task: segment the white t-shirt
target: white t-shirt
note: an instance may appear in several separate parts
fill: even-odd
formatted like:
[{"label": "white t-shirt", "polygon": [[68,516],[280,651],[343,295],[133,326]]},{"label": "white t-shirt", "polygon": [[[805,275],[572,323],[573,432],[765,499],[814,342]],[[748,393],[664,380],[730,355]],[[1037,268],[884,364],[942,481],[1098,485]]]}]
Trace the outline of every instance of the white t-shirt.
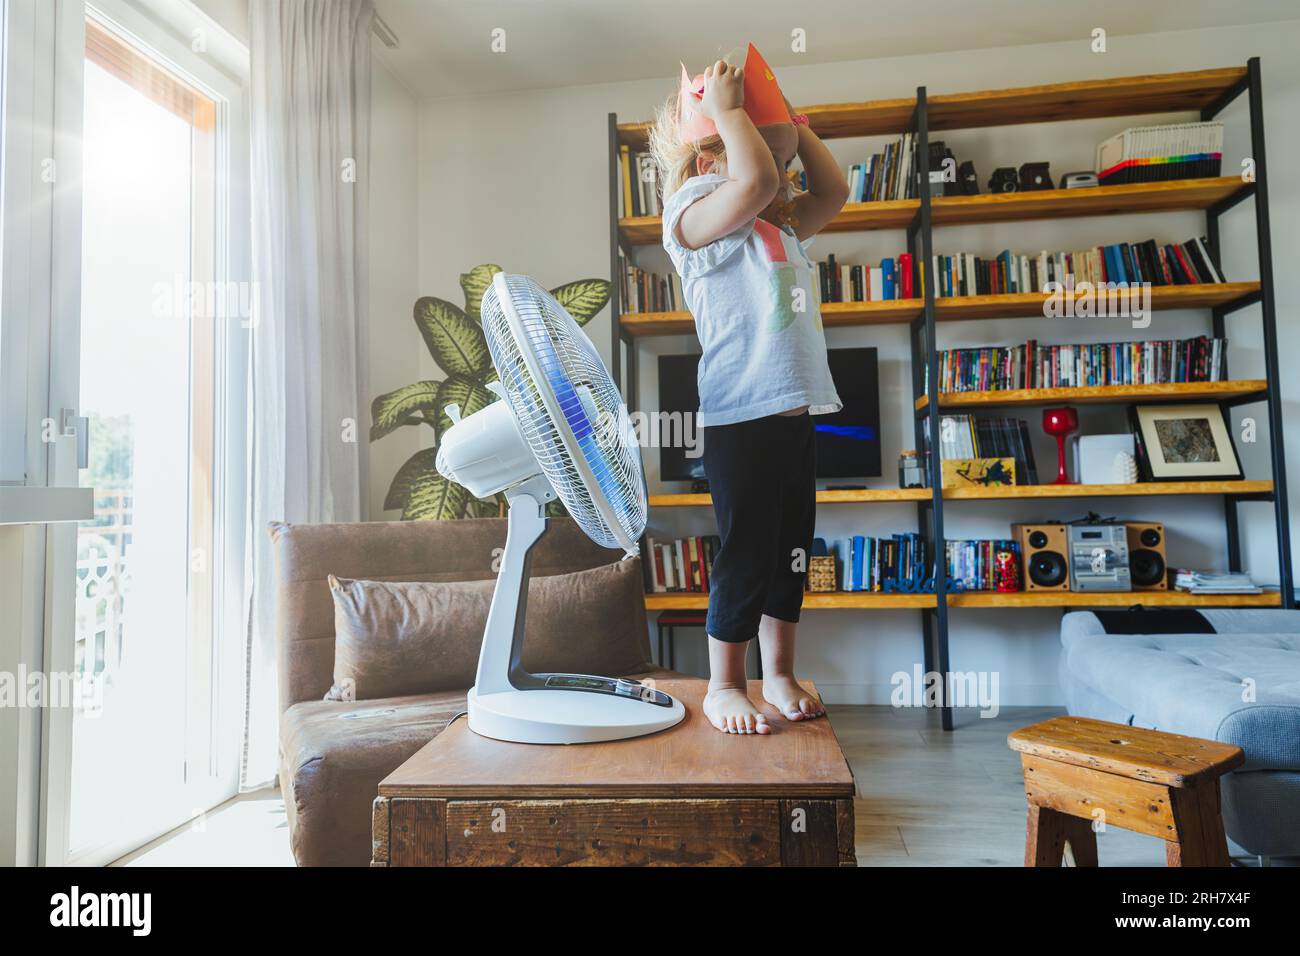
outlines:
[{"label": "white t-shirt", "polygon": [[675,237],[677,223],[687,206],[718,188],[727,179],[714,173],[690,178],[664,205],[662,242],[680,276],[686,305],[693,315],[702,350],[698,376],[701,426],[725,425],[759,418],[804,406],[814,415],[836,412],[842,407],[829,370],[813,265],[792,230],[753,218],[735,231],[697,250],[686,249]]}]

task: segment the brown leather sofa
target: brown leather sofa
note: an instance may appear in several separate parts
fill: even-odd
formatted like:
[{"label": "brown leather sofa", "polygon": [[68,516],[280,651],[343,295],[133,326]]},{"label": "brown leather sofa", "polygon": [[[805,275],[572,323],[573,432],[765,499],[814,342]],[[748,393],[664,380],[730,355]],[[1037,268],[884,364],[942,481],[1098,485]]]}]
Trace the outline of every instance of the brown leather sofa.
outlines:
[{"label": "brown leather sofa", "polygon": [[[505,543],[506,519],[478,519],[446,522],[384,522],[312,525],[273,524],[271,531],[276,551],[280,725],[280,782],[286,805],[292,851],[299,865],[367,865],[371,856],[371,808],[379,782],[464,712],[472,671],[465,676],[465,688],[412,696],[349,701],[323,700],[333,681],[335,629],[334,606],[326,576],[384,581],[473,581],[493,578],[492,557]],[[628,600],[626,593],[601,610],[608,620],[629,616],[642,626],[611,630],[640,636],[592,642],[582,671],[620,676],[675,676],[652,665],[643,600]],[[569,519],[554,519],[532,553],[531,574],[535,577],[573,572],[608,564],[618,555],[595,544]],[[538,671],[571,669],[573,635],[564,633],[563,621],[535,622],[530,617],[525,664]],[[481,640],[484,620],[466,620],[463,640],[472,643],[471,661]]]}]

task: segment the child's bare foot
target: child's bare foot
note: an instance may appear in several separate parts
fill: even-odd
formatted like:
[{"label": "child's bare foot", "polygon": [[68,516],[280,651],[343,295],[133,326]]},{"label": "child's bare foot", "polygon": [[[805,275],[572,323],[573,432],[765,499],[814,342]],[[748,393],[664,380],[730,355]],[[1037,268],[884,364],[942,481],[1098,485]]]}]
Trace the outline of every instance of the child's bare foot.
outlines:
[{"label": "child's bare foot", "polygon": [[711,684],[703,703],[703,712],[716,729],[725,733],[746,734],[769,734],[771,730],[766,717],[751,701],[742,687]]},{"label": "child's bare foot", "polygon": [[774,706],[789,720],[796,721],[824,716],[825,710],[820,700],[800,685],[792,675],[765,674],[763,682],[763,695],[765,700]]}]

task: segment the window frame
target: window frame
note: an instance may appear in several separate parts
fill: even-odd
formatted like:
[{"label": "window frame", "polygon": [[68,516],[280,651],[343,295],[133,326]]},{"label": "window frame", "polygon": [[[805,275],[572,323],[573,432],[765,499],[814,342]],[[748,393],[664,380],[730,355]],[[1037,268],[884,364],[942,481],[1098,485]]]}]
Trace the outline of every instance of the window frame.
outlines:
[{"label": "window frame", "polygon": [[[81,256],[80,162],[86,17],[142,49],[216,103],[216,205],[214,282],[251,282],[251,240],[247,49],[187,0],[160,5],[140,0],[58,0],[53,128],[58,169],[69,164],[79,187],[54,200],[51,274],[52,306],[49,355],[49,406],[79,408]],[[213,717],[205,740],[191,741],[187,778],[193,782],[194,811],[207,810],[238,792],[242,731],[242,694],[244,637],[242,600],[244,559],[247,414],[247,360],[252,329],[230,317],[215,323],[214,403],[221,413],[214,435],[213,549],[210,564],[216,583],[212,599],[212,640],[208,643],[209,659],[196,661]],[[68,844],[71,802],[72,711],[46,707],[41,737],[41,864],[105,864],[137,847],[140,838],[88,849],[70,857]],[[77,529],[70,525],[49,530],[52,554],[45,580],[47,616],[44,657],[48,671],[74,670],[73,589]],[[75,443],[71,455],[54,453],[48,483],[77,485]],[[185,821],[160,820],[153,838]],[[209,45],[205,51],[194,50],[197,30]]]}]

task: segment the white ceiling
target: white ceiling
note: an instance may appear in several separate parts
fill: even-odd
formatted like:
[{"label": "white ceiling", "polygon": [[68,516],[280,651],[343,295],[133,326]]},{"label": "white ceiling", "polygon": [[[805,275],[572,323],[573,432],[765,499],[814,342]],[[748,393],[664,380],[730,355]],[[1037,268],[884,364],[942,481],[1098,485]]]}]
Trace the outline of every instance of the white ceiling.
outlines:
[{"label": "white ceiling", "polygon": [[[399,39],[398,49],[381,49],[380,56],[418,97],[433,98],[666,77],[676,72],[679,58],[693,71],[751,40],[774,67],[1083,39],[1098,25],[1119,36],[1300,18],[1298,0],[1051,0],[689,0],[375,0],[377,9]],[[804,29],[808,51],[791,53],[791,30]],[[494,28],[505,30],[505,53],[495,53],[489,48]]]}]

